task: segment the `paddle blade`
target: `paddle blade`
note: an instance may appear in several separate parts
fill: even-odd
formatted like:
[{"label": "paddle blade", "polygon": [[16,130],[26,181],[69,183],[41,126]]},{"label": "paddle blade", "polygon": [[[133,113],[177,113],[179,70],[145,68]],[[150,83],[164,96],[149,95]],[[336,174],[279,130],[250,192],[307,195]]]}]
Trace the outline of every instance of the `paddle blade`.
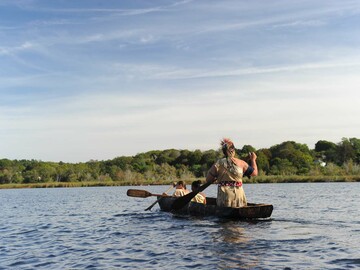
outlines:
[{"label": "paddle blade", "polygon": [[172,210],[178,210],[182,208],[188,204],[192,199],[193,198],[195,197],[198,192],[192,192],[176,199],[173,203],[171,207]]},{"label": "paddle blade", "polygon": [[211,182],[208,182],[203,185],[196,191],[191,192],[188,194],[184,196],[177,198],[173,203],[171,207],[172,210],[178,210],[182,208],[192,200],[198,193],[203,191],[204,190],[210,185],[211,185]]},{"label": "paddle blade", "polygon": [[152,196],[154,195],[149,192],[145,190],[130,189],[128,190],[127,191],[127,196],[133,197],[137,197],[146,198],[150,196]]}]

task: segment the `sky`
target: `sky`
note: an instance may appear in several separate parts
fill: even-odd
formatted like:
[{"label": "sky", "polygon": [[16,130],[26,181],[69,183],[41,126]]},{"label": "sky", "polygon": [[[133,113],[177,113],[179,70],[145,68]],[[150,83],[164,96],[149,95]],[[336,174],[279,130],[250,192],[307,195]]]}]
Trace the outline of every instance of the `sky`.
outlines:
[{"label": "sky", "polygon": [[67,0],[0,0],[0,159],[33,159],[45,161],[81,162],[112,159],[119,156],[131,156],[153,150],[177,149],[200,150],[218,149],[220,140],[225,137],[231,138],[238,149],[250,144],[257,149],[267,148],[288,140],[307,145],[312,150],[320,139],[338,143],[344,138],[360,138],[360,1],[354,0],[297,0],[247,1],[183,0],[142,0],[121,1]]}]

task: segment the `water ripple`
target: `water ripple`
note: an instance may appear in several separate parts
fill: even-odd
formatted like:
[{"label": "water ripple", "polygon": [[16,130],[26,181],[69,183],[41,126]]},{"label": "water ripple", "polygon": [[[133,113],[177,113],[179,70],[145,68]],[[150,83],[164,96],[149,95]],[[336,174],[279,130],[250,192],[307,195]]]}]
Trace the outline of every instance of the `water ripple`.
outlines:
[{"label": "water ripple", "polygon": [[[348,197],[357,196],[360,190],[359,185],[353,185],[348,189],[345,182],[342,187],[347,193],[325,194],[320,198],[313,199],[327,184],[313,185],[307,190],[306,207],[301,206],[302,194],[296,191],[299,186],[305,190],[307,185],[290,184],[286,185],[266,185],[266,189],[274,195],[270,199],[263,191],[264,186],[260,185],[251,186],[251,195],[259,201],[267,201],[272,200],[276,207],[272,218],[264,222],[224,220],[212,218],[177,216],[159,211],[155,206],[151,212],[143,210],[152,202],[125,197],[127,187],[119,187],[25,190],[1,190],[0,204],[4,206],[1,210],[2,218],[0,222],[0,269],[244,269],[342,269],[359,268],[360,264],[357,252],[360,239],[358,226],[360,222],[353,199],[350,209]],[[334,195],[339,202],[336,206],[327,206]],[[149,187],[150,192],[159,193],[164,187]],[[339,203],[344,202],[343,208]]]}]

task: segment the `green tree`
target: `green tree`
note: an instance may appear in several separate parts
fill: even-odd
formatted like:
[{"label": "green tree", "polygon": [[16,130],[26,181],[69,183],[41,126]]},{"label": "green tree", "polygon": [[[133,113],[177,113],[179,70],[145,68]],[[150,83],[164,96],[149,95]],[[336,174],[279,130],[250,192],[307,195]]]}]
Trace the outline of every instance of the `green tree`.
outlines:
[{"label": "green tree", "polygon": [[8,159],[0,159],[0,184],[14,183],[18,183],[22,181],[23,179],[22,173],[25,167],[18,161],[16,160],[13,161]]},{"label": "green tree", "polygon": [[335,143],[324,140],[319,140],[315,145],[315,151],[319,153],[322,153],[327,151],[331,149],[336,149],[336,145]]},{"label": "green tree", "polygon": [[354,150],[355,158],[354,156],[354,161],[359,164],[360,164],[360,139],[354,138],[350,138],[349,140]]},{"label": "green tree", "polygon": [[161,164],[166,163],[171,165],[175,163],[175,161],[181,154],[179,150],[173,149],[169,149],[162,151],[158,153],[156,160],[156,161],[157,164]]},{"label": "green tree", "polygon": [[236,152],[238,156],[242,159],[246,161],[248,161],[248,157],[250,152],[256,152],[256,150],[253,146],[249,145],[245,145],[239,150],[240,149],[236,149]]},{"label": "green tree", "polygon": [[89,173],[91,174],[91,178],[94,180],[99,180],[100,177],[102,173],[102,168],[103,166],[101,162],[95,160],[91,160],[87,162],[86,163],[89,169]]},{"label": "green tree", "polygon": [[194,174],[189,170],[188,166],[181,164],[178,167],[177,165],[176,174],[177,178],[178,178],[182,180],[186,180],[190,179],[195,178]]},{"label": "green tree", "polygon": [[139,173],[143,173],[148,170],[149,165],[148,164],[148,158],[146,155],[142,154],[137,154],[132,160],[131,165],[134,171],[138,172]]},{"label": "green tree", "polygon": [[222,153],[221,155],[220,151],[210,150],[203,152],[202,155],[200,162],[200,164],[204,164],[205,166],[204,170],[207,171],[216,161],[217,160],[221,157]]},{"label": "green tree", "polygon": [[335,143],[323,140],[319,140],[315,145],[315,156],[322,159],[326,162],[332,162],[336,163],[338,162],[337,151],[337,146]]},{"label": "green tree", "polygon": [[272,165],[270,169],[270,173],[273,175],[292,175],[296,174],[297,170],[289,160],[285,158],[286,159],[282,159],[277,157],[272,161]]},{"label": "green tree", "polygon": [[175,161],[177,165],[189,165],[190,163],[190,157],[191,151],[187,150],[180,150],[180,156],[177,157],[176,161]]},{"label": "green tree", "polygon": [[23,182],[26,183],[37,183],[42,181],[41,178],[40,173],[35,169],[29,169],[31,170],[26,170],[23,174],[24,179]]},{"label": "green tree", "polygon": [[202,152],[200,150],[196,150],[192,152],[191,151],[188,157],[188,161],[190,166],[199,165],[201,162],[202,156]]},{"label": "green tree", "polygon": [[7,184],[13,182],[11,181],[12,177],[12,173],[7,169],[3,169],[1,170],[0,171],[0,184]]},{"label": "green tree", "polygon": [[340,143],[339,143],[337,148],[338,152],[338,165],[341,165],[350,160],[355,160],[356,158],[356,153],[354,149],[353,145],[349,139],[345,138],[344,137]]},{"label": "green tree", "polygon": [[271,155],[270,153],[270,158],[268,154],[269,150],[267,149],[261,149],[257,151],[257,159],[256,161],[259,173],[260,174],[268,174],[270,171],[270,159]]},{"label": "green tree", "polygon": [[[301,174],[309,172],[311,167],[313,164],[313,158],[309,149],[307,145],[297,143],[292,141],[288,141],[278,145],[276,145],[270,148],[272,155],[272,159],[270,162],[270,166],[277,165],[275,166],[280,167],[274,162],[279,162],[278,159],[282,160],[286,160],[290,162],[290,165],[285,166],[287,171],[294,171],[298,174]],[[291,170],[287,167],[291,165],[296,170]],[[270,170],[273,171],[273,169]]]},{"label": "green tree", "polygon": [[176,168],[166,163],[162,163],[161,165],[156,165],[155,170],[155,174],[157,179],[162,181],[167,180],[175,181],[177,179],[176,174]]},{"label": "green tree", "polygon": [[131,166],[133,158],[131,157],[122,156],[106,162],[105,161],[106,165],[110,166],[114,165],[118,167],[123,171],[129,169]]},{"label": "green tree", "polygon": [[39,181],[40,182],[49,182],[54,181],[54,180],[56,176],[56,169],[51,163],[39,162],[35,168],[38,173],[40,178]]}]

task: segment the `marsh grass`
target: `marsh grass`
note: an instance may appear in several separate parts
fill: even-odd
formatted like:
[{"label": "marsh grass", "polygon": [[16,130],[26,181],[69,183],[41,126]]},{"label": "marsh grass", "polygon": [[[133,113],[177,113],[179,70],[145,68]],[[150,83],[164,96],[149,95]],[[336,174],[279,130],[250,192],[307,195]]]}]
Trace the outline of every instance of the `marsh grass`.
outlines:
[{"label": "marsh grass", "polygon": [[259,176],[249,179],[251,180],[245,179],[244,183],[299,183],[324,182],[360,182],[360,176],[358,175],[351,175],[327,176],[323,175],[309,176],[289,175],[285,175],[287,176]]},{"label": "marsh grass", "polygon": [[[138,186],[161,185],[172,185],[174,182],[169,180],[165,181],[159,181],[153,180],[149,181],[143,180],[132,180],[130,181],[101,181],[67,182],[55,182],[16,184],[18,183],[4,184],[0,184],[0,189],[30,188],[60,188],[83,187],[113,186]],[[360,182],[360,175],[322,176],[300,176],[296,175],[276,176],[266,176],[262,175],[249,179],[245,178],[243,182],[247,184],[266,183],[300,183],[323,182]],[[185,180],[186,184],[190,187],[191,186],[191,182],[198,179],[204,181],[206,180],[203,178],[197,178],[195,179],[191,179]]]},{"label": "marsh grass", "polygon": [[38,183],[14,184],[16,183],[8,184],[4,184],[0,185],[0,189],[4,189],[23,188],[59,188],[80,187],[85,187],[106,186],[121,186],[125,184],[121,182],[109,181],[102,182],[96,181],[89,181],[87,182],[52,182]]}]

